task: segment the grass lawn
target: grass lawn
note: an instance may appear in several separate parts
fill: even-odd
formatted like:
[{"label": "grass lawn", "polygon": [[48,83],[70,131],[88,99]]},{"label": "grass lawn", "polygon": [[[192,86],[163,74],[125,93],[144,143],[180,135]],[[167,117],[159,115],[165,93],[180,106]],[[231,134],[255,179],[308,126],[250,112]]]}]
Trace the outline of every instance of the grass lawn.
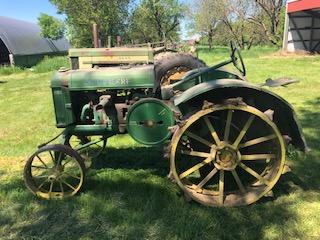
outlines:
[{"label": "grass lawn", "polygon": [[[82,192],[76,197],[61,201],[44,201],[35,197],[25,189],[22,177],[22,171],[26,158],[35,151],[37,145],[49,139],[59,132],[55,127],[52,101],[49,85],[52,72],[45,73],[25,71],[20,71],[7,75],[0,75],[0,239],[320,239],[320,109],[320,56],[280,56],[275,49],[265,48],[254,48],[249,51],[242,52],[246,63],[249,81],[259,83],[268,78],[291,77],[301,81],[286,88],[271,89],[289,101],[295,109],[309,145],[312,150],[307,156],[297,151],[289,151],[287,161],[292,169],[291,173],[283,175],[274,189],[274,199],[264,199],[250,206],[231,208],[208,208],[194,202],[187,203],[181,195],[178,186],[166,178],[169,168],[168,162],[162,159],[162,147],[148,148],[135,143],[129,136],[117,136],[109,139],[107,152],[94,162],[93,167],[88,173]],[[200,49],[199,56],[210,65],[227,58],[228,48],[218,48],[209,54],[205,49]]]}]

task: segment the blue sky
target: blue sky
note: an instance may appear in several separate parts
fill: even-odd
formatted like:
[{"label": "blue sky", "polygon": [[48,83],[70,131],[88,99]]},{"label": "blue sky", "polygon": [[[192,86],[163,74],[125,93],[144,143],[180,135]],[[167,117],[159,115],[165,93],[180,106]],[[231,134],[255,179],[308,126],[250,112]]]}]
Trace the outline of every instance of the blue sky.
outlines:
[{"label": "blue sky", "polygon": [[3,16],[10,17],[31,22],[37,22],[37,17],[39,16],[41,12],[46,13],[50,15],[62,18],[62,16],[57,14],[56,12],[57,12],[56,8],[47,0],[0,0],[0,16]]},{"label": "blue sky", "polygon": [[[37,23],[37,18],[41,12],[63,19],[63,16],[58,14],[56,8],[47,0],[0,0],[0,16],[4,16],[27,21]],[[186,22],[182,20],[181,29],[181,33],[182,37],[186,37],[187,31],[186,26]],[[180,1],[186,3],[191,0],[182,0]],[[138,2],[140,0],[134,0]]]}]

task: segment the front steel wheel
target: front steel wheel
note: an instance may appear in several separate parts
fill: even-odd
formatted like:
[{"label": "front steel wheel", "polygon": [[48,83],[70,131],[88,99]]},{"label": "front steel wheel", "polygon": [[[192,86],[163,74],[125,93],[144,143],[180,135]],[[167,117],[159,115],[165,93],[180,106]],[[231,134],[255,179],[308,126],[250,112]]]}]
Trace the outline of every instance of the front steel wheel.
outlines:
[{"label": "front steel wheel", "polygon": [[45,199],[60,199],[73,196],[80,190],[84,180],[85,168],[83,160],[79,154],[68,146],[57,144],[55,145],[48,145],[41,148],[28,159],[24,169],[24,179],[26,186],[33,194]]},{"label": "front steel wheel", "polygon": [[271,121],[267,115],[255,108],[245,105],[238,106],[230,105],[218,105],[200,111],[190,117],[182,127],[176,131],[171,141],[170,168],[175,180],[183,191],[194,200],[202,204],[210,206],[232,206],[247,205],[255,202],[269,192],[280,178],[285,162],[285,144],[283,138],[276,125]]}]

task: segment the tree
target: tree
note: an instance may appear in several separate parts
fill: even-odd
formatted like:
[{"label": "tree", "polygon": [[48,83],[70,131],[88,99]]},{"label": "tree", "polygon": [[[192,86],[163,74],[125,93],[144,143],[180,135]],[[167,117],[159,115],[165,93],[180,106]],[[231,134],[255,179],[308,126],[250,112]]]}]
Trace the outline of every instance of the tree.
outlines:
[{"label": "tree", "polygon": [[252,17],[248,18],[259,27],[265,34],[267,38],[272,44],[279,45],[280,42],[281,44],[282,35],[282,31],[278,28],[281,28],[281,17],[283,10],[284,12],[284,7],[285,1],[281,0],[254,0],[257,5],[259,8],[257,12]]},{"label": "tree", "polygon": [[54,17],[44,13],[41,13],[39,17],[38,18],[38,25],[40,26],[41,30],[41,36],[43,36],[43,37],[55,40],[62,38],[65,32],[65,27],[63,21],[60,20]]},{"label": "tree", "polygon": [[131,34],[132,38],[133,38],[145,41],[161,41],[165,38],[172,40],[178,39],[178,35],[180,20],[183,16],[183,12],[185,11],[185,6],[178,1],[180,0],[142,0],[141,2],[132,13],[131,24]]},{"label": "tree", "polygon": [[130,35],[130,39],[137,43],[141,43],[154,42],[162,40],[162,36],[159,40],[158,34],[156,29],[150,21],[150,10],[143,6],[138,6],[133,12],[131,16],[129,35]]},{"label": "tree", "polygon": [[191,11],[193,11],[191,14],[194,20],[194,27],[197,32],[206,37],[208,41],[209,49],[210,51],[212,48],[213,42],[213,38],[217,29],[219,22],[221,22],[221,13],[220,15],[218,4],[219,6],[219,1],[213,0],[200,0],[196,2],[196,4],[192,7]]},{"label": "tree", "polygon": [[66,21],[68,26],[68,30],[72,44],[76,47],[92,47],[92,24],[95,23],[98,25],[102,46],[106,44],[107,35],[115,36],[123,34],[128,23],[127,19],[129,14],[128,12],[130,0],[50,0],[50,2],[56,6],[59,12],[66,15]]},{"label": "tree", "polygon": [[257,33],[255,28],[253,27],[251,22],[247,21],[250,14],[255,12],[255,6],[252,0],[226,0],[224,1],[220,1],[220,6],[219,11],[223,15],[222,20],[226,26],[233,38],[241,49],[244,49],[245,47],[250,48],[254,41],[255,37]]}]

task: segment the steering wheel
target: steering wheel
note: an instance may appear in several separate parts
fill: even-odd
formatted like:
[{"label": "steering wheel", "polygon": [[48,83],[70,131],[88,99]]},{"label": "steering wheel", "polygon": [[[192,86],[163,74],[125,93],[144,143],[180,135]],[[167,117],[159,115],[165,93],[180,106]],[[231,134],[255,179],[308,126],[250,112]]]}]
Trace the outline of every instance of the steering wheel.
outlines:
[{"label": "steering wheel", "polygon": [[246,76],[246,69],[240,51],[236,46],[235,48],[235,45],[232,40],[230,43],[231,53],[231,57],[230,55],[233,64],[240,72],[243,76]]}]

